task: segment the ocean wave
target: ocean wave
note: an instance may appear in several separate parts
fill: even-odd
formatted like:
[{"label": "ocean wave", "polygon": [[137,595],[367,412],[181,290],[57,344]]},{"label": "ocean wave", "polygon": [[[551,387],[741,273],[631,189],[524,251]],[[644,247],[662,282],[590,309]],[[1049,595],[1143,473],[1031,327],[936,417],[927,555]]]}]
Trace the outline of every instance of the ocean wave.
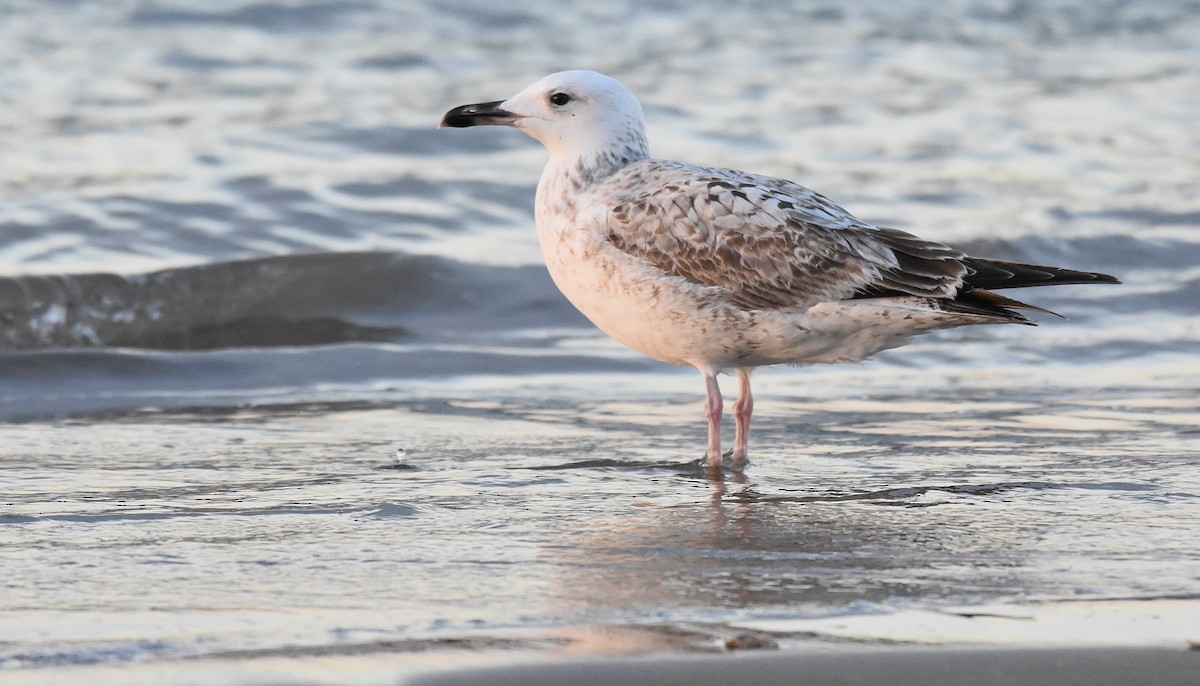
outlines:
[{"label": "ocean wave", "polygon": [[53,348],[112,347],[171,350],[320,345],[351,342],[442,342],[472,338],[487,332],[587,326],[587,322],[558,295],[543,267],[497,267],[474,265],[438,257],[376,252],[308,254],[222,262],[129,276],[103,273],[0,277],[0,350],[22,350]]},{"label": "ocean wave", "polygon": [[[393,342],[446,343],[502,334],[591,326],[563,299],[541,265],[511,267],[474,264],[441,257],[384,252],[305,254],[219,262],[133,275],[101,273],[0,277],[0,350],[111,347],[174,350],[324,345],[353,342]],[[1200,279],[1193,266],[1200,263],[1200,244],[1109,235],[1067,239],[1049,237],[980,241],[959,247],[990,257],[1108,271],[1128,280],[1126,287],[1042,289],[1028,295],[1032,301],[1070,309],[1101,297],[1108,312],[1158,311],[1194,314]]]}]

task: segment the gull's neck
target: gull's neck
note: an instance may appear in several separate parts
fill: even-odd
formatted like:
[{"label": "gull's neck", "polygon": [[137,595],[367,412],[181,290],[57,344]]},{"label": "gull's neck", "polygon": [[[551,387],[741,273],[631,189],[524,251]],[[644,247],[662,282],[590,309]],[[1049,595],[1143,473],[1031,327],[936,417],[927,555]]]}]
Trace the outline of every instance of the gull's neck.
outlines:
[{"label": "gull's neck", "polygon": [[586,194],[606,179],[627,166],[650,157],[647,138],[642,130],[632,129],[621,135],[613,137],[594,147],[567,147],[551,148],[551,157],[544,170],[539,183],[537,208],[539,216],[548,208],[555,207],[558,212],[571,212],[575,205],[575,200]]}]

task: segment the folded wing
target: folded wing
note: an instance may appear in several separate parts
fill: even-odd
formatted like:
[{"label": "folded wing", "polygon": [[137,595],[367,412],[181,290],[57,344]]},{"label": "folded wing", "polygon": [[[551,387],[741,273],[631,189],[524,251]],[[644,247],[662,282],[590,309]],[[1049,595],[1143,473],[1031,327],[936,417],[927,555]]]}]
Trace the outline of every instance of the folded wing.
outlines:
[{"label": "folded wing", "polygon": [[1029,320],[1012,309],[1041,309],[987,291],[993,289],[1072,283],[1117,283],[1113,277],[1095,273],[977,258],[902,231],[865,224],[820,194],[786,180],[721,169],[697,167],[673,162],[651,160],[628,166],[607,182],[601,193],[608,208],[607,237],[616,248],[646,260],[665,272],[697,284],[725,289],[731,302],[748,309],[806,308],[821,302],[867,298],[909,296],[929,298],[933,305],[949,311],[984,315],[1026,324]]}]

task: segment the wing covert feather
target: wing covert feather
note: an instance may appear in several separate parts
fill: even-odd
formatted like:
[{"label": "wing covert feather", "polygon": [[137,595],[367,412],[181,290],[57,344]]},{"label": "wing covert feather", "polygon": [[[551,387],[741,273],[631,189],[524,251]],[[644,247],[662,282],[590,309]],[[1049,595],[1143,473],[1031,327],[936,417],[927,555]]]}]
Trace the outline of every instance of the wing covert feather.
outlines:
[{"label": "wing covert feather", "polygon": [[962,253],[903,232],[868,225],[817,193],[786,180],[721,169],[695,167],[674,162],[646,161],[625,168],[607,182],[602,200],[608,204],[608,238],[616,248],[646,260],[667,273],[704,285],[726,288],[733,303],[752,309],[804,308],[824,301],[849,299],[865,293],[887,292],[952,299],[969,273]]}]

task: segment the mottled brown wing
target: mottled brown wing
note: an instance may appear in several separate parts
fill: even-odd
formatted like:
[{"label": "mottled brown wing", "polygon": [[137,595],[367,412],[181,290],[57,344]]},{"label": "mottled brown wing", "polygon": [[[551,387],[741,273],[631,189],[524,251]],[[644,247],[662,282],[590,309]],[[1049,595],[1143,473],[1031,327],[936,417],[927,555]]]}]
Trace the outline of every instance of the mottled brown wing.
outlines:
[{"label": "mottled brown wing", "polygon": [[606,184],[609,238],[615,247],[646,260],[669,274],[684,277],[695,283],[728,289],[731,301],[753,310],[806,307],[825,301],[849,299],[873,291],[935,297],[953,297],[967,272],[962,253],[896,230],[881,229],[862,222],[814,191],[781,179],[659,161],[650,161],[626,168]]}]

